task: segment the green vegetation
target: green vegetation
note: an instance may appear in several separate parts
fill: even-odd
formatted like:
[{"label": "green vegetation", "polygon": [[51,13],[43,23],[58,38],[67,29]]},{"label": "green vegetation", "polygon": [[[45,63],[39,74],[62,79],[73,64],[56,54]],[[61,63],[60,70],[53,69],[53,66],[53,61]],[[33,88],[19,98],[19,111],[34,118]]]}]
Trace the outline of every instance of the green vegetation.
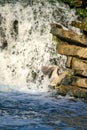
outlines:
[{"label": "green vegetation", "polygon": [[87,17],[87,9],[79,8],[76,9],[78,15],[85,17]]}]

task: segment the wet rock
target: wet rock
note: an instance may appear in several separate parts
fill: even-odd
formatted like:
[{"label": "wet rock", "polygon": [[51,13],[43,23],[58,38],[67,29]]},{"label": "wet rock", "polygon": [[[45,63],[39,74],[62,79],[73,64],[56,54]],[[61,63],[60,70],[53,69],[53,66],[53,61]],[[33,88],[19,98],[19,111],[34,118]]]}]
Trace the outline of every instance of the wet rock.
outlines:
[{"label": "wet rock", "polygon": [[61,40],[69,42],[69,43],[83,46],[87,46],[87,37],[84,36],[86,35],[80,35],[76,33],[75,32],[70,30],[66,30],[62,28],[54,27],[51,28],[51,33],[61,39]]},{"label": "wet rock", "polygon": [[78,87],[85,88],[87,89],[87,78],[75,77],[77,76],[73,77],[76,79],[72,82],[72,85],[74,85]]},{"label": "wet rock", "polygon": [[87,7],[87,1],[85,0],[61,0],[64,2],[68,4],[72,7],[83,7],[83,8]]},{"label": "wet rock", "polygon": [[56,89],[58,89],[58,93],[62,95],[67,95],[68,93],[72,93],[74,97],[81,98],[83,98],[87,100],[87,1],[85,0],[61,0],[64,2],[70,5],[70,7],[75,7],[76,9],[76,14],[80,15],[78,17],[78,19],[82,22],[72,21],[71,25],[77,28],[79,28],[82,33],[83,34],[78,34],[75,32],[64,28],[60,25],[55,24],[51,24],[51,32],[53,35],[53,39],[56,41],[57,45],[57,49],[56,47],[57,53],[67,56],[66,67],[72,72],[74,72],[70,75],[68,74],[62,79],[61,84],[55,86]]},{"label": "wet rock", "polygon": [[58,94],[60,94],[64,96],[68,94],[69,93],[73,94],[71,95],[77,98],[82,98],[86,100],[87,100],[87,89],[83,88],[83,89],[79,87],[70,85],[64,86],[63,85],[61,86],[58,88],[57,87],[58,91]]},{"label": "wet rock", "polygon": [[78,75],[82,76],[87,77],[87,60],[85,60],[73,57],[68,56],[67,59],[66,63],[66,67],[69,68],[74,71],[74,75]]},{"label": "wet rock", "polygon": [[82,16],[83,17],[87,17],[87,1],[85,0],[61,0],[65,3],[66,3],[71,7],[75,7],[76,9],[76,14]]},{"label": "wet rock", "polygon": [[84,22],[80,23],[81,22],[72,21],[71,25],[81,29],[81,30],[86,31],[87,31],[87,17]]},{"label": "wet rock", "polygon": [[72,58],[73,57],[69,56],[67,57],[66,66],[67,68],[71,68]]},{"label": "wet rock", "polygon": [[72,63],[72,68],[75,72],[75,75],[79,75],[86,76],[87,78],[87,60],[77,59],[79,58],[74,58],[73,57],[72,61],[71,65]]},{"label": "wet rock", "polygon": [[66,75],[66,77],[63,77],[65,78],[61,81],[61,85],[65,86],[69,85],[72,86],[70,85],[75,86],[82,88],[86,88],[87,90],[87,78],[76,76],[72,76]]},{"label": "wet rock", "polygon": [[57,47],[57,53],[68,56],[74,56],[75,57],[87,59],[87,48],[73,45],[67,44],[66,42],[62,42],[62,44],[58,44]]},{"label": "wet rock", "polygon": [[87,100],[87,89],[83,89],[76,87],[78,88],[74,89],[73,93],[74,97],[86,99],[84,100]]},{"label": "wet rock", "polygon": [[76,78],[77,77],[66,75],[67,76],[63,78],[61,82],[61,85],[67,86],[68,85],[73,85],[74,82],[75,84]]},{"label": "wet rock", "polygon": [[[70,75],[68,74],[64,77],[63,78],[60,85],[59,85],[54,88],[58,89],[58,93],[62,95],[65,95],[70,92],[76,97],[83,98],[87,99],[87,46],[86,42],[87,38],[86,35],[81,35],[77,34],[74,32],[68,31],[70,30],[65,30],[61,27],[56,26],[52,25],[52,29],[51,32],[53,35],[54,40],[56,40],[57,46],[56,51],[57,49],[57,53],[64,55],[66,55],[67,56],[66,67],[71,69],[70,70],[74,73]],[[84,29],[86,32],[86,27],[81,24],[79,28],[82,29]],[[76,24],[75,27],[77,26]]]}]

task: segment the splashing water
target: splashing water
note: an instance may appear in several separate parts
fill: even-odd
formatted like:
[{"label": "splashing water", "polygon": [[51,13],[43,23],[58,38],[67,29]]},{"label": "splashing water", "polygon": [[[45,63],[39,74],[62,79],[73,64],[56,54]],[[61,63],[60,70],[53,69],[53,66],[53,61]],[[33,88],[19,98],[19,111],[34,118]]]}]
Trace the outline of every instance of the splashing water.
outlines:
[{"label": "splashing water", "polygon": [[[44,77],[42,73],[41,72],[41,66],[51,64],[55,62],[62,68],[63,68],[65,63],[66,58],[67,57],[56,54],[55,47],[55,45],[52,45],[52,36],[50,33],[50,23],[57,23],[62,24],[67,27],[71,22],[72,20],[78,18],[75,14],[75,10],[71,10],[68,6],[58,2],[57,0],[53,1],[49,0],[43,1],[45,0],[33,0],[33,1],[27,4],[18,2],[8,4],[7,2],[4,6],[0,5],[0,84],[3,84],[9,86],[6,88],[11,89],[17,89],[25,91],[30,89],[33,91],[48,91],[48,87],[47,87],[49,83],[47,77]],[[4,89],[5,87],[6,86],[2,87]]]}]

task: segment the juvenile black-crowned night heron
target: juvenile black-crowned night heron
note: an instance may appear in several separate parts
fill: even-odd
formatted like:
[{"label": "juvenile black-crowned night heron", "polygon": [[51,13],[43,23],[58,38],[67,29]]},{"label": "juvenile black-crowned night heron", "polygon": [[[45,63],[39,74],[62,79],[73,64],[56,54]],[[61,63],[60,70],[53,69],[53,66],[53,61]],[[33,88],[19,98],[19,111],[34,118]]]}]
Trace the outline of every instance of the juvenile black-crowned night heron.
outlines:
[{"label": "juvenile black-crowned night heron", "polygon": [[65,71],[61,74],[59,76],[59,66],[55,65],[51,65],[47,66],[42,66],[41,71],[42,69],[43,74],[48,75],[51,87],[52,86],[60,85],[60,84],[62,80],[63,78],[64,80],[64,78],[68,73],[69,72]]}]

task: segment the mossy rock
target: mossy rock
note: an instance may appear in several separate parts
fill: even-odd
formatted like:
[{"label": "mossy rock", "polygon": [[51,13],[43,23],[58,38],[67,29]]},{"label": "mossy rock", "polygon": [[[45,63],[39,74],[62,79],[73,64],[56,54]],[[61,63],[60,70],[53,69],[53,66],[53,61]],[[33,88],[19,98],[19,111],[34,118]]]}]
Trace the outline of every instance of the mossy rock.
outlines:
[{"label": "mossy rock", "polygon": [[55,42],[59,44],[63,44],[62,43],[61,39],[54,35],[53,36],[52,40],[54,44],[54,42]]},{"label": "mossy rock", "polygon": [[87,90],[85,89],[81,89],[81,88],[77,90],[75,90],[73,91],[73,95],[78,98],[82,98],[86,100],[87,100]]},{"label": "mossy rock", "polygon": [[81,7],[82,5],[82,0],[62,0],[63,2],[68,4],[72,7]]},{"label": "mossy rock", "polygon": [[83,21],[85,22],[79,23],[81,22],[72,21],[71,25],[76,27],[82,30],[87,32],[87,18]]},{"label": "mossy rock", "polygon": [[[50,33],[51,33],[55,36],[61,40],[63,40],[61,42],[64,41],[65,43],[65,41],[72,44],[76,45],[80,46],[78,45],[83,46],[87,46],[87,37],[84,36],[86,35],[81,34],[77,34],[76,32],[69,30],[63,29],[62,26],[58,26],[54,24],[55,25],[51,25],[51,29]],[[57,43],[60,43],[60,41],[57,39],[59,42]]]},{"label": "mossy rock", "polygon": [[58,94],[62,95],[63,96],[68,95],[66,94],[71,93],[74,97],[79,98],[86,100],[87,100],[87,89],[85,89],[75,86],[70,86],[72,85],[65,86],[61,85],[59,88],[55,88],[58,89]]}]

